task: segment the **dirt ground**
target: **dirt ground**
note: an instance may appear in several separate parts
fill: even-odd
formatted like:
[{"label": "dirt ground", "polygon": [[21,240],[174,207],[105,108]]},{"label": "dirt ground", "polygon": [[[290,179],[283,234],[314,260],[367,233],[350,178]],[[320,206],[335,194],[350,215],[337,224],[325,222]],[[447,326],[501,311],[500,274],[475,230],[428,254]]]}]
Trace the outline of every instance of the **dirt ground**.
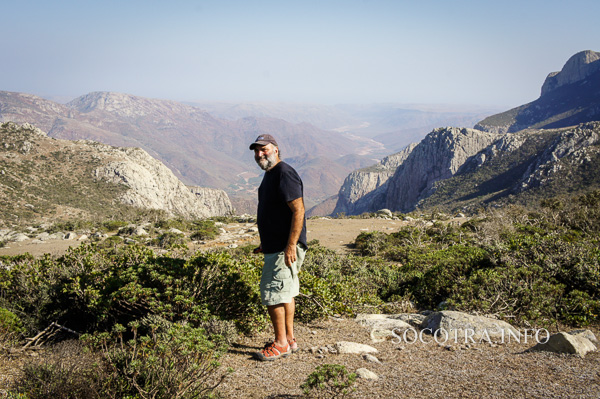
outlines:
[{"label": "dirt ground", "polygon": [[[348,251],[356,238],[362,231],[375,231],[390,232],[398,230],[401,226],[407,223],[403,221],[379,219],[336,219],[321,218],[307,220],[307,236],[309,241],[315,239],[319,240],[320,244],[338,251]],[[29,240],[21,242],[10,242],[4,247],[0,249],[0,256],[5,255],[11,256],[25,253],[27,252],[35,256],[39,256],[45,254],[60,255],[67,251],[68,247],[75,247],[81,244],[81,241],[73,240],[50,240],[41,242],[33,240]],[[212,242],[204,245],[191,248],[201,248],[212,247]],[[258,245],[258,237],[248,240]]]},{"label": "dirt ground", "polygon": [[[230,367],[234,370],[217,389],[222,398],[298,398],[302,396],[301,384],[317,366],[325,364],[341,364],[353,373],[360,368],[367,368],[378,376],[377,380],[358,379],[355,384],[356,390],[351,397],[362,398],[600,398],[600,351],[589,353],[583,358],[571,355],[525,352],[536,342],[502,344],[451,342],[440,346],[431,338],[421,342],[401,342],[397,339],[378,343],[372,343],[368,330],[351,319],[332,319],[296,324],[296,334],[300,350],[289,357],[272,362],[260,362],[254,358],[254,353],[260,350],[265,343],[272,340],[272,330],[268,329],[259,335],[241,338],[221,360],[221,372]],[[309,240],[317,239],[323,245],[338,251],[350,251],[355,237],[363,231],[393,232],[407,222],[378,219],[311,219],[307,225]],[[70,246],[79,245],[78,241],[56,241],[39,244],[25,243],[10,243],[8,248],[0,248],[0,255],[12,255],[27,252],[37,256],[44,253],[61,254]],[[322,350],[340,341],[349,341],[371,345],[379,351],[374,354],[380,363],[369,362],[357,354],[336,354]],[[256,236],[247,240],[258,243]],[[592,330],[599,337],[598,328]]]}]

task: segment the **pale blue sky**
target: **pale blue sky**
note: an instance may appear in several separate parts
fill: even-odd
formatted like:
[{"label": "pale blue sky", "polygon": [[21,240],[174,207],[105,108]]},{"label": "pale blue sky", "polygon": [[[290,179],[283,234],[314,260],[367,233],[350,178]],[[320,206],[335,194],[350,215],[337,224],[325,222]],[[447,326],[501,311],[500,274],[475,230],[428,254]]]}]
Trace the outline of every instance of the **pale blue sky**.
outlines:
[{"label": "pale blue sky", "polygon": [[537,99],[544,79],[549,72],[560,70],[569,57],[582,50],[600,51],[600,0],[543,1],[407,0],[236,1],[188,0],[153,1],[149,0],[76,0],[70,1],[2,0],[2,21],[0,25],[0,89],[49,96],[75,97],[93,91],[117,91],[141,96],[186,101],[276,101],[327,104],[388,102],[465,104],[503,106],[516,106]]}]

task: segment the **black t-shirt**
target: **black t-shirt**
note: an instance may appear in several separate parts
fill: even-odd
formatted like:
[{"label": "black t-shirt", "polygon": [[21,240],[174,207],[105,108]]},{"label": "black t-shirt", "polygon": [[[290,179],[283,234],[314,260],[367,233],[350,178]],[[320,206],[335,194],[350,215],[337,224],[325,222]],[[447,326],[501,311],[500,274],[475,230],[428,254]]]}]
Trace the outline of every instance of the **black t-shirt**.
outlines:
[{"label": "black t-shirt", "polygon": [[[258,203],[257,220],[263,253],[274,253],[284,251],[287,244],[291,228],[292,214],[288,202],[303,197],[303,184],[299,175],[290,165],[282,161],[264,175],[262,182],[258,190]],[[306,247],[306,219],[305,217],[299,243]]]}]

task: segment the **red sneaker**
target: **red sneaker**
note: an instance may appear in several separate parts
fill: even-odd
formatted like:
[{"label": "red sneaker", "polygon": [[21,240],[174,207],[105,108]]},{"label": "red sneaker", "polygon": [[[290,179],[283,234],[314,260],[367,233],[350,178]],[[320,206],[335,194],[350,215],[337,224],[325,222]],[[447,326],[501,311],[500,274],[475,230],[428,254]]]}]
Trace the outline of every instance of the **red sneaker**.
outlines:
[{"label": "red sneaker", "polygon": [[274,342],[270,343],[267,343],[261,352],[257,352],[256,354],[259,360],[264,361],[272,361],[277,359],[281,357],[286,357],[291,354],[290,345],[288,344],[284,347],[280,347]]}]

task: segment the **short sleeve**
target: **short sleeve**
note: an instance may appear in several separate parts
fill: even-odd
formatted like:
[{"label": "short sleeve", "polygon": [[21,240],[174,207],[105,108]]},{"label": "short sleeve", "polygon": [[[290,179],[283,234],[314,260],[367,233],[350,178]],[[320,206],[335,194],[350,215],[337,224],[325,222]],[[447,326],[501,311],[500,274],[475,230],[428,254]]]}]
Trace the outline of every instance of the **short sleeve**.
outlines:
[{"label": "short sleeve", "polygon": [[286,203],[297,199],[303,197],[303,184],[298,173],[294,170],[290,168],[285,170],[281,175],[280,186],[281,194],[282,198]]}]

